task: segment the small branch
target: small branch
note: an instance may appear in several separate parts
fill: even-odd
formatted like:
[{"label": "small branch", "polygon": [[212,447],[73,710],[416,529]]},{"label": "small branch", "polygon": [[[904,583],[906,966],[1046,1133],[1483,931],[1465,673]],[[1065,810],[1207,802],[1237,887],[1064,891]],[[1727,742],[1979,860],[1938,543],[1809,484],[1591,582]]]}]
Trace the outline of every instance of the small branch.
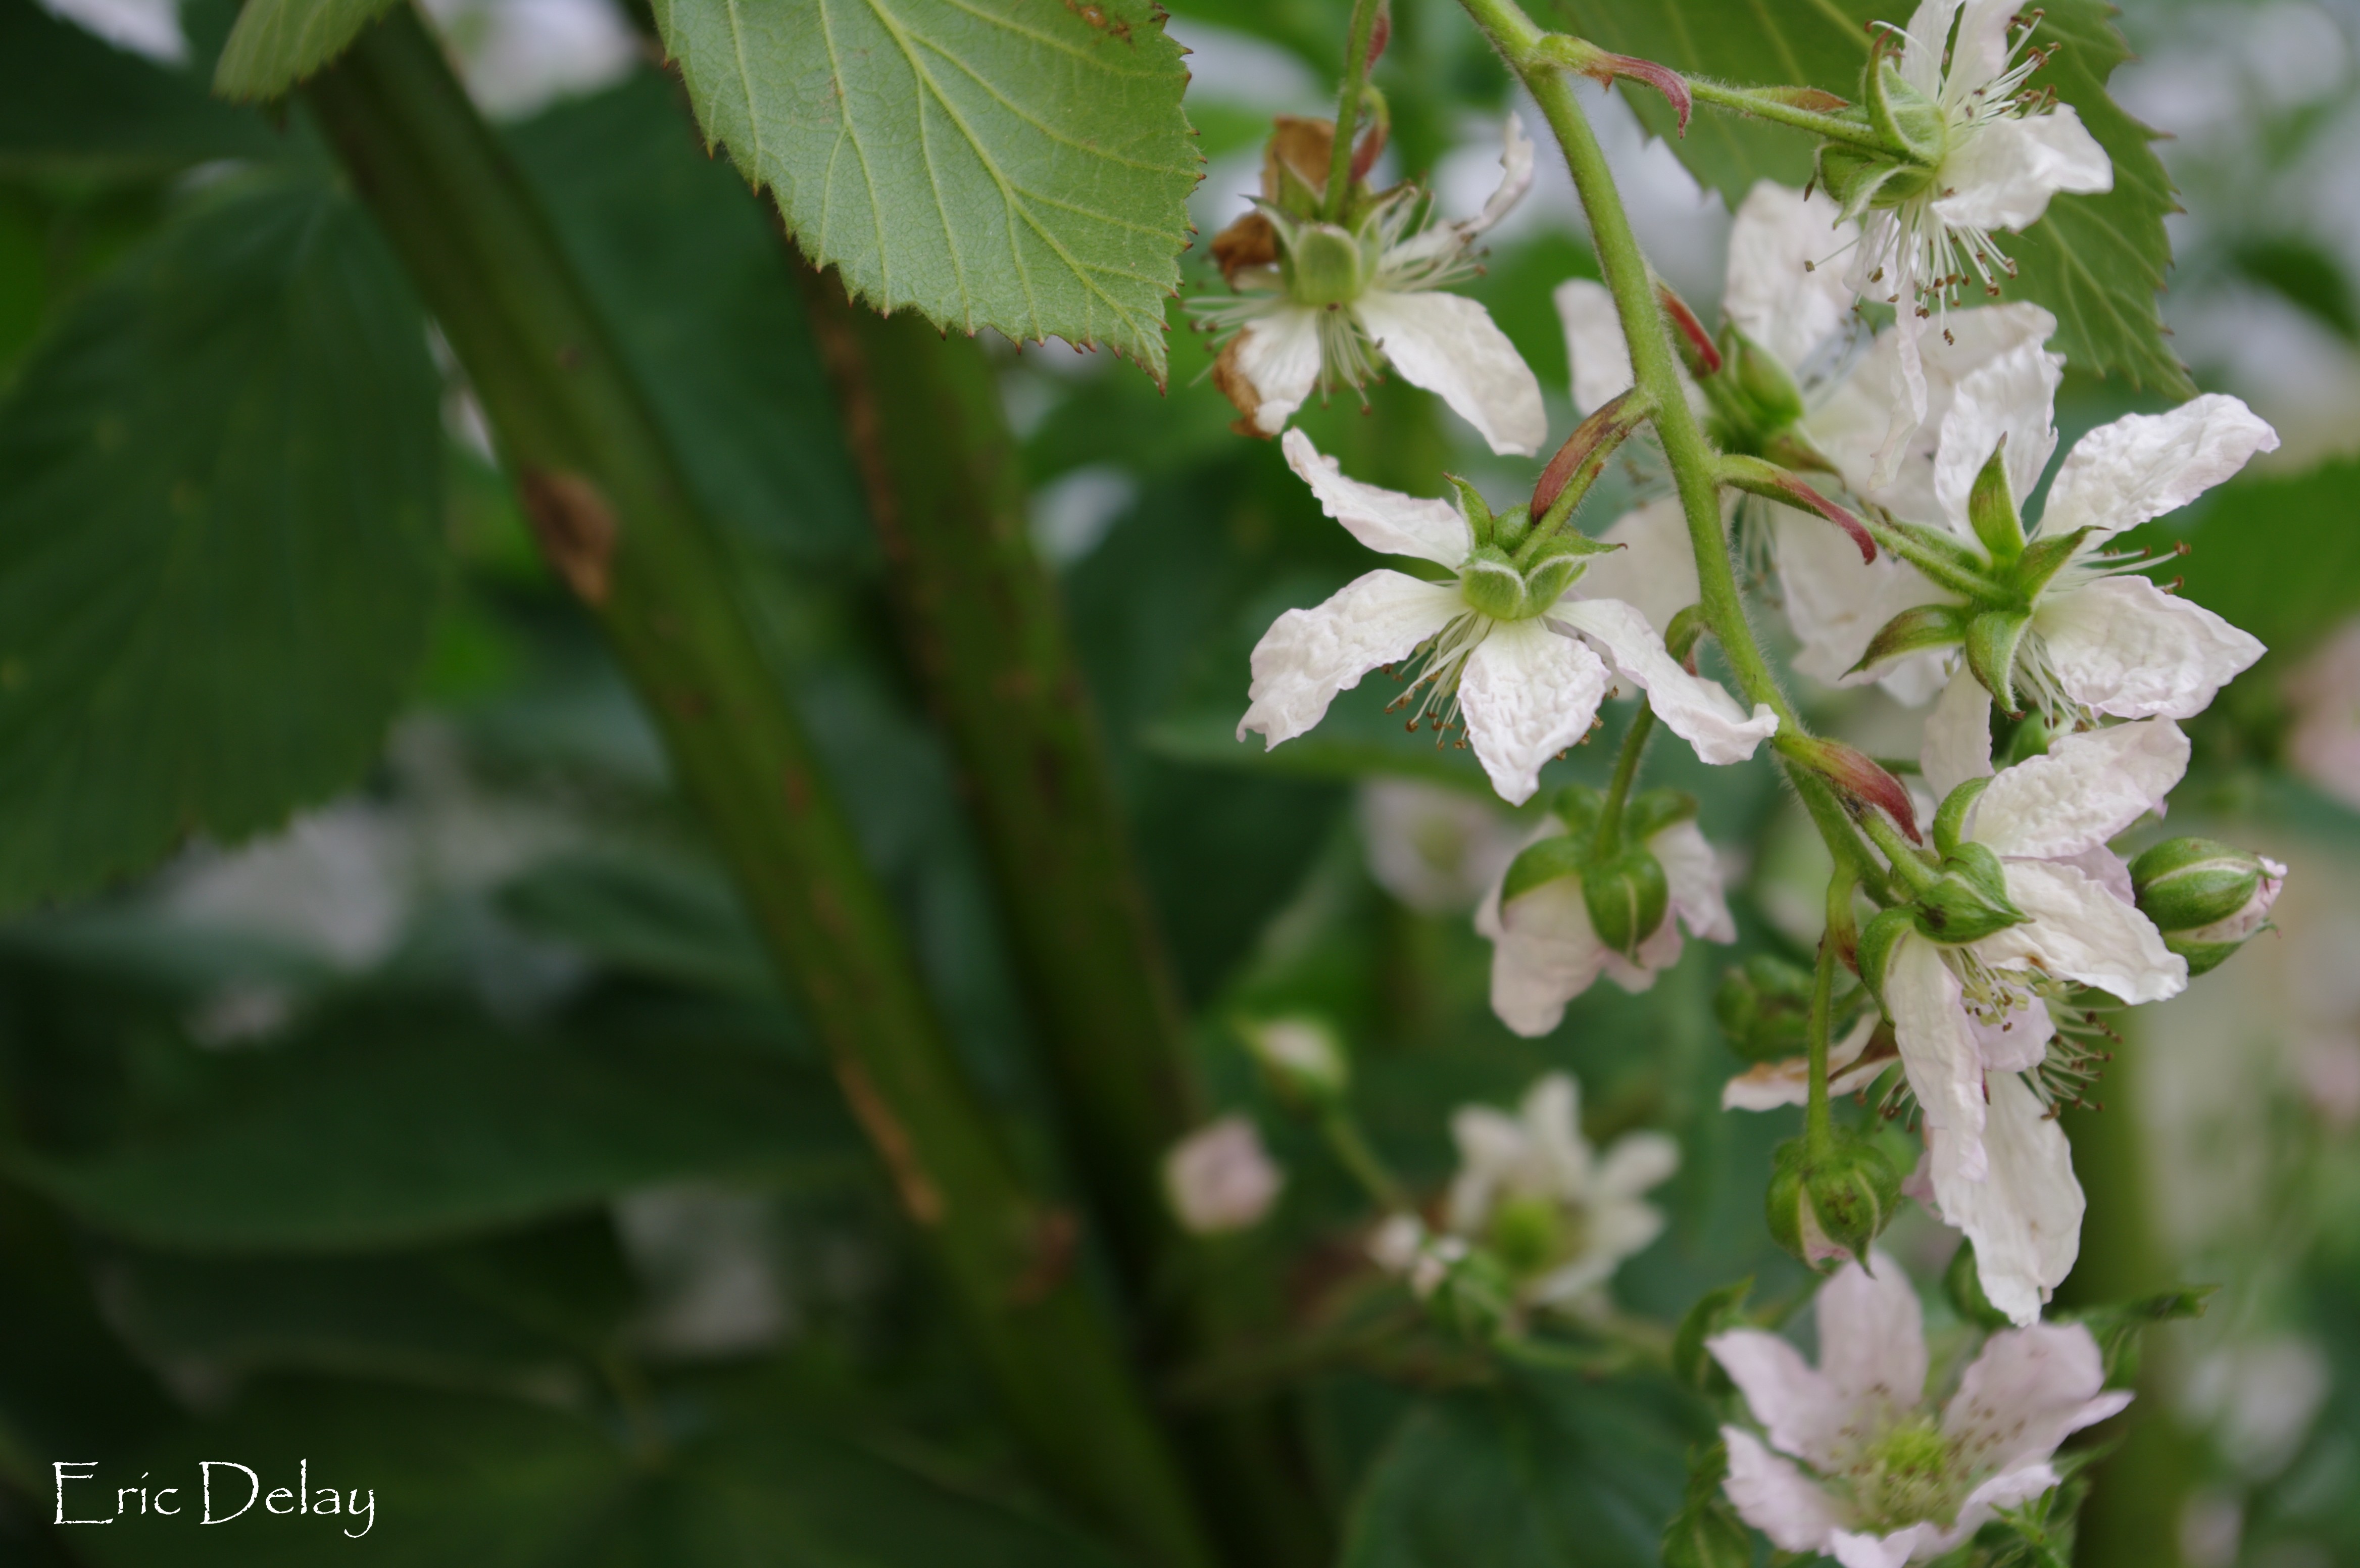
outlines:
[{"label": "small branch", "polygon": [[1386,0],[1355,0],[1348,39],[1347,55],[1335,119],[1328,179],[1322,203],[1322,216],[1332,223],[1343,217],[1352,181],[1353,146],[1364,88],[1371,70],[1377,19]]},{"label": "small branch", "polygon": [[1614,772],[1601,806],[1592,853],[1601,860],[1614,854],[1620,847],[1621,824],[1626,803],[1656,719],[1653,710],[1644,700],[1639,703],[1621,745]]},{"label": "small branch", "polygon": [[1687,80],[1693,101],[1719,109],[1797,128],[1816,136],[1889,155],[1892,150],[1865,121],[1850,119],[1837,112],[1850,106],[1845,99],[1814,89],[1763,89],[1740,87],[1690,75]]}]

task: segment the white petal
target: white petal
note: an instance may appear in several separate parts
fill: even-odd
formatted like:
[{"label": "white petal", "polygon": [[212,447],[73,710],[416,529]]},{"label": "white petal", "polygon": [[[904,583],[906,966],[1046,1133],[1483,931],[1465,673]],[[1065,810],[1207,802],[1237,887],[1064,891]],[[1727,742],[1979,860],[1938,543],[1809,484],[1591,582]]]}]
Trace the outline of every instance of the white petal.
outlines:
[{"label": "white petal", "polygon": [[2004,857],[2068,859],[2107,842],[2158,806],[2185,773],[2191,753],[2188,740],[2171,720],[2158,718],[2067,735],[2054,740],[2046,754],[2031,758],[2002,771],[1976,801],[1972,837]]},{"label": "white petal", "polygon": [[1507,115],[1503,128],[1502,176],[1500,183],[1479,214],[1459,225],[1461,234],[1470,236],[1484,232],[1503,219],[1529,191],[1535,176],[1535,148],[1516,113]]},{"label": "white petal", "polygon": [[1888,1535],[1862,1532],[1839,1531],[1831,1537],[1828,1550],[1841,1568],[1902,1568],[1911,1561],[1931,1558],[1944,1549],[1943,1536],[1948,1533],[1931,1520],[1907,1526]]},{"label": "white petal", "polygon": [[2277,450],[2277,433],[2235,397],[2207,393],[2162,415],[2128,415],[2091,432],[2076,444],[2060,466],[2045,506],[2041,532],[2053,537],[2088,525],[2109,534],[2171,511],[2238,472],[2255,454]]},{"label": "white petal", "polygon": [[1604,965],[1606,949],[1594,932],[1576,879],[1566,876],[1530,890],[1501,911],[1501,934],[1494,939],[1490,998],[1493,1011],[1509,1028],[1526,1038],[1547,1035],[1561,1022],[1567,1003],[1595,982]]},{"label": "white petal", "polygon": [[1327,515],[1342,525],[1365,546],[1379,553],[1421,558],[1455,571],[1464,563],[1473,544],[1470,529],[1456,504],[1448,500],[1415,498],[1342,477],[1338,459],[1319,454],[1306,434],[1290,429],[1281,442],[1289,466],[1308,485]]},{"label": "white petal", "polygon": [[1927,99],[1939,101],[1942,85],[1941,68],[1961,0],[1920,0],[1908,24],[1898,66],[1905,80]]},{"label": "white petal", "polygon": [[1956,388],[1951,405],[1942,421],[1932,483],[1941,515],[1962,541],[1974,541],[1968,504],[1974,480],[2004,437],[2006,443],[2005,466],[2015,498],[2019,504],[2032,490],[2054,450],[2058,436],[2052,423],[2053,400],[2065,360],[2034,344],[2021,344],[1969,374]]},{"label": "white petal", "polygon": [[[1760,1062],[1725,1082],[1721,1102],[1723,1110],[1765,1111],[1786,1105],[1801,1105],[1808,1102],[1808,1058],[1797,1057],[1774,1062]],[[1856,1023],[1842,1039],[1830,1044],[1830,1094],[1843,1094],[1866,1086],[1893,1064],[1889,1054],[1861,1059],[1882,1018],[1873,1010]]]},{"label": "white petal", "polygon": [[1550,1072],[1538,1079],[1528,1090],[1519,1108],[1535,1179],[1543,1190],[1569,1200],[1583,1199],[1589,1191],[1593,1158],[1591,1148],[1579,1129],[1579,1084],[1568,1073]]},{"label": "white petal", "polygon": [[1350,308],[1405,381],[1435,393],[1479,431],[1496,454],[1533,455],[1547,432],[1538,382],[1507,337],[1496,327],[1483,305],[1465,296],[1439,291],[1396,292],[1371,290]]},{"label": "white petal", "polygon": [[1841,686],[1890,682],[1894,672],[1918,663],[1912,659],[1861,674],[1851,674],[1878,631],[1896,615],[1920,605],[1941,602],[1950,598],[1911,566],[1885,552],[1873,563],[1863,562],[1855,546],[1841,531],[1793,509],[1779,508],[1774,516],[1772,539],[1787,620],[1802,647],[1793,661],[1796,669],[1827,685]]},{"label": "white petal", "polygon": [[1840,268],[1824,265],[1856,240],[1856,226],[1840,223],[1840,207],[1822,193],[1807,195],[1766,179],[1756,182],[1736,211],[1730,236],[1726,289],[1721,302],[1722,317],[1792,371],[1799,368],[1820,344],[1834,334],[1853,301]]},{"label": "white petal", "polygon": [[1962,1446],[1961,1460],[1970,1469],[2004,1474],[2042,1464],[2067,1436],[2119,1411],[2131,1401],[2128,1392],[2104,1390],[2103,1356],[2088,1327],[2077,1323],[2036,1325],[1995,1333],[1967,1369],[1943,1416],[1943,1431]]},{"label": "white petal", "polygon": [[2267,651],[2261,641],[2202,607],[2165,592],[2143,576],[2102,577],[2064,594],[2045,596],[2036,609],[2035,625],[2061,685],[2071,699],[2096,711],[2122,717],[2191,718],[2208,707],[2221,686],[2252,665]]},{"label": "white petal", "polygon": [[2000,74],[2006,65],[2008,26],[2020,7],[2017,0],[1967,0],[1945,77],[1943,101],[1947,108],[1965,104],[1974,93]]},{"label": "white petal", "polygon": [[[2000,1508],[2011,1508],[2038,1497],[2059,1484],[2060,1478],[2052,1467],[2045,1463],[2007,1469],[1978,1485],[1961,1504],[1957,1524],[1965,1534],[1974,1532]],[[2131,1397],[2125,1392],[2117,1396],[2125,1405]]]},{"label": "white petal", "polygon": [[1533,620],[1498,623],[1466,661],[1459,689],[1470,741],[1499,795],[1513,805],[1520,805],[1535,793],[1541,766],[1587,734],[1607,686],[1606,668],[1590,650]]},{"label": "white petal", "polygon": [[2029,918],[1975,944],[1977,954],[1994,964],[2019,963],[2100,989],[2134,1004],[2167,999],[2185,989],[2188,978],[2185,959],[2167,949],[2157,928],[2139,911],[2122,903],[2098,883],[2068,864],[2049,861],[2012,861],[2003,863],[2008,898]]},{"label": "white petal", "polygon": [[1471,1234],[1487,1221],[1497,1190],[1524,1160],[1527,1146],[1523,1123],[1490,1106],[1470,1105],[1459,1108],[1450,1117],[1450,1131],[1460,1155],[1460,1168],[1450,1187],[1446,1204],[1447,1223],[1453,1232]]},{"label": "white petal", "polygon": [[1621,516],[1601,537],[1601,542],[1623,547],[1612,553],[1591,557],[1579,578],[1579,591],[1584,598],[1618,599],[1638,608],[1660,635],[1678,612],[1699,602],[1700,592],[1683,507],[1677,497],[1666,495]]},{"label": "white petal", "polygon": [[1884,998],[1894,1025],[1903,1065],[1928,1124],[1954,1132],[1959,1135],[1961,1163],[1972,1177],[1982,1174],[1981,1135],[1984,1114],[1983,1075],[1979,1048],[1963,1008],[1961,989],[1936,944],[1908,934],[1896,944],[1884,983]]},{"label": "white petal", "polygon": [[1403,659],[1467,608],[1455,585],[1434,585],[1393,571],[1380,570],[1361,576],[1316,609],[1291,609],[1279,616],[1252,652],[1249,710],[1239,725],[1238,738],[1259,731],[1272,747],[1316,726],[1338,693],[1353,688],[1369,670]]},{"label": "white petal", "polygon": [[2027,1071],[2038,1066],[2045,1056],[2047,1044],[2055,1035],[2055,1025],[2044,1001],[2033,996],[2021,1008],[2012,1008],[1996,1019],[1970,1014],[1969,1022],[1977,1045],[1979,1058],[1987,1073]]},{"label": "white petal", "polygon": [[2019,233],[2039,220],[2055,193],[2100,193],[2113,189],[2112,162],[2070,105],[2060,105],[2044,114],[1988,121],[1946,156],[1936,178],[1946,194],[1933,203],[1933,214],[1948,225]]},{"label": "white petal", "polygon": [[1603,598],[1562,600],[1550,612],[1551,619],[1581,631],[1602,645],[1619,671],[1646,691],[1651,707],[1668,729],[1690,743],[1704,762],[1724,765],[1744,761],[1778,729],[1776,715],[1765,705],[1757,704],[1750,716],[1721,685],[1689,674],[1669,655],[1663,641],[1638,609],[1620,601]]},{"label": "white petal", "polygon": [[1784,1339],[1759,1330],[1737,1329],[1709,1337],[1705,1345],[1743,1395],[1748,1407],[1776,1449],[1823,1468],[1838,1467],[1860,1435],[1846,1432],[1854,1411],[1840,1391]]},{"label": "white petal", "polygon": [[1643,1202],[1610,1200],[1589,1206],[1582,1250],[1575,1259],[1537,1280],[1528,1291],[1536,1304],[1551,1305],[1566,1302],[1605,1284],[1623,1260],[1644,1249],[1661,1234],[1666,1223],[1659,1211]]},{"label": "white petal", "polygon": [[1605,973],[1623,991],[1635,995],[1651,990],[1659,975],[1677,963],[1685,946],[1677,921],[1667,918],[1642,941],[1633,955],[1627,959],[1618,951],[1608,950],[1605,959]]},{"label": "white petal", "polygon": [[1994,1072],[1989,1079],[1990,1108],[1983,1142],[1989,1169],[1979,1179],[1961,1169],[1964,1148],[1948,1132],[1929,1126],[1927,1133],[1933,1190],[1944,1223],[1963,1232],[1973,1244],[1981,1284],[1994,1305],[2019,1324],[2034,1321],[2053,1288],[2070,1273],[2077,1255],[2085,1201],[2071,1167],[2070,1146],[2061,1129],[2017,1074]]},{"label": "white petal", "polygon": [[1553,296],[1565,335],[1571,372],[1573,400],[1577,412],[1585,415],[1635,385],[1635,377],[1611,293],[1601,282],[1575,278],[1557,285]]},{"label": "white petal", "polygon": [[1921,772],[1938,804],[1962,782],[1991,775],[1990,696],[1962,663],[1950,680],[1924,728],[1920,754]]},{"label": "white petal", "polygon": [[1771,1453],[1751,1434],[1734,1426],[1721,1428],[1729,1456],[1729,1473],[1722,1488],[1742,1519],[1785,1552],[1802,1552],[1823,1550],[1849,1517],[1849,1509],[1789,1460]]},{"label": "white petal", "polygon": [[1236,345],[1235,367],[1253,388],[1260,400],[1252,421],[1264,435],[1275,435],[1316,388],[1323,359],[1317,311],[1284,304],[1243,327]]},{"label": "white petal", "polygon": [[1627,1134],[1607,1148],[1593,1177],[1593,1190],[1602,1199],[1627,1199],[1639,1197],[1671,1178],[1679,1168],[1680,1151],[1677,1141],[1660,1132],[1643,1131]]},{"label": "white petal", "polygon": [[1675,916],[1698,938],[1725,943],[1737,939],[1733,921],[1723,896],[1720,859],[1693,819],[1685,819],[1652,836],[1647,846],[1666,872],[1669,894],[1668,926]]},{"label": "white petal", "polygon": [[1815,1306],[1821,1372],[1858,1411],[1883,1409],[1896,1414],[1915,1409],[1924,1394],[1928,1364],[1920,1306],[1906,1272],[1884,1253],[1872,1253],[1873,1271],[1850,1261],[1819,1288]]}]

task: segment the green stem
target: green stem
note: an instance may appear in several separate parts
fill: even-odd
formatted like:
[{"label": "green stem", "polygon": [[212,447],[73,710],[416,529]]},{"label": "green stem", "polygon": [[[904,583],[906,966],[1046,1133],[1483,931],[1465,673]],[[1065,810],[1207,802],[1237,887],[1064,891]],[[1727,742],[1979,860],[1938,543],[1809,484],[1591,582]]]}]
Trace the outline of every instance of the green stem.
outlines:
[{"label": "green stem", "polygon": [[1688,75],[1684,79],[1695,103],[1800,129],[1823,138],[1849,143],[1887,156],[1898,156],[1866,123],[1785,103],[1761,90],[1747,88]]},{"label": "green stem", "polygon": [[[1011,935],[1020,975],[1043,1036],[1065,1135],[1131,1300],[1152,1307],[1172,1298],[1174,1321],[1153,1324],[1151,1359],[1188,1363],[1219,1354],[1227,1343],[1268,1330],[1281,1305],[1275,1280],[1212,1261],[1212,1249],[1175,1223],[1160,1180],[1164,1152],[1204,1120],[1205,1095],[1188,1049],[1176,989],[1136,870],[1121,809],[1054,581],[1032,548],[1018,457],[989,364],[978,344],[941,334],[913,312],[880,318],[796,257],[796,263],[878,532],[906,647],[933,708],[948,732]],[[1280,1408],[1268,1400],[1221,1408],[1184,1432],[1204,1494],[1222,1499],[1216,1523],[1241,1526],[1248,1557],[1280,1563],[1324,1555],[1325,1538]]]},{"label": "green stem", "polygon": [[1342,219],[1349,199],[1354,136],[1370,67],[1370,54],[1376,19],[1384,0],[1355,0],[1348,39],[1348,50],[1335,119],[1328,179],[1322,203],[1322,216],[1331,223]]},{"label": "green stem", "polygon": [[310,109],[385,230],[471,378],[546,554],[597,621],[661,734],[682,792],[705,820],[772,953],[798,993],[912,1221],[933,1255],[1011,1422],[1047,1481],[1080,1512],[1154,1562],[1194,1568],[1215,1560],[1197,1516],[1108,1316],[1071,1268],[1075,1220],[1032,1192],[956,1063],[898,927],[812,744],[757,639],[720,532],[695,502],[678,459],[519,175],[453,76],[440,46],[401,5],[304,89]]},{"label": "green stem", "polygon": [[1890,903],[1889,878],[1874,853],[1861,841],[1860,829],[1831,787],[1823,779],[1803,768],[1789,765],[1786,771],[1798,796],[1821,834],[1839,867],[1847,867],[1858,884],[1880,904]]},{"label": "green stem", "polygon": [[1903,529],[1883,520],[1869,510],[1860,516],[1863,527],[1881,549],[1908,563],[1939,587],[1984,603],[2005,602],[2013,597],[2007,588],[1943,551],[1932,548]]},{"label": "green stem", "polygon": [[1908,841],[1899,829],[1880,813],[1871,809],[1859,818],[1861,828],[1887,861],[1893,872],[1914,894],[1926,892],[1939,880],[1939,873],[1929,864],[1923,851]]},{"label": "green stem", "polygon": [[1320,1131],[1339,1162],[1378,1206],[1391,1211],[1408,1207],[1403,1189],[1375,1152],[1349,1107],[1338,1102],[1327,1108],[1320,1116]]},{"label": "green stem", "polygon": [[1827,922],[1819,946],[1807,1028],[1808,1071],[1806,1130],[1807,1147],[1814,1157],[1830,1153],[1833,1135],[1830,1094],[1830,1041],[1834,980],[1851,921],[1851,903],[1853,879],[1841,863],[1830,882],[1827,897]]},{"label": "green stem", "polygon": [[1620,847],[1622,817],[1656,719],[1652,708],[1644,701],[1639,703],[1622,742],[1614,773],[1602,804],[1593,846],[1593,854],[1601,860],[1614,854]]}]

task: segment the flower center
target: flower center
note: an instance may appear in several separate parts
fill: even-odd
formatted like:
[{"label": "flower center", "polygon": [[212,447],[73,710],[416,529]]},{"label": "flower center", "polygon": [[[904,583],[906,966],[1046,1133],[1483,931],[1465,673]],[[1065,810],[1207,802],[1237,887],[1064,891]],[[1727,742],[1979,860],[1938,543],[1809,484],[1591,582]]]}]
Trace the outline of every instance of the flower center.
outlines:
[{"label": "flower center", "polygon": [[1314,307],[1347,304],[1357,299],[1365,289],[1366,278],[1361,246],[1349,231],[1328,224],[1309,224],[1294,232],[1288,256],[1291,296],[1300,304]]},{"label": "flower center", "polygon": [[1581,1253],[1588,1231],[1583,1212],[1546,1196],[1527,1194],[1504,1198],[1495,1206],[1485,1233],[1486,1244],[1517,1278],[1525,1278],[1544,1272]]},{"label": "flower center", "polygon": [[1863,1450],[1848,1472],[1854,1497],[1868,1520],[1886,1530],[1929,1519],[1948,1526],[1954,1519],[1961,1491],[1951,1444],[1929,1416],[1890,1428]]}]

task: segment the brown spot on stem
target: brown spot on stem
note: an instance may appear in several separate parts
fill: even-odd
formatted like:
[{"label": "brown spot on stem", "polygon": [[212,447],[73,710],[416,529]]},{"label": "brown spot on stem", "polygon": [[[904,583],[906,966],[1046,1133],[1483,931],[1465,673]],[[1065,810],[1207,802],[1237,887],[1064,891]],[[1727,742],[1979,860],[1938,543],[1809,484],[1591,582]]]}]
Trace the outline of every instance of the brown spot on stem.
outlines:
[{"label": "brown spot on stem", "polygon": [[939,1223],[945,1212],[940,1192],[920,1161],[905,1127],[880,1096],[862,1063],[849,1058],[837,1058],[836,1073],[851,1109],[886,1164],[903,1209],[916,1223],[930,1227]]},{"label": "brown spot on stem", "polygon": [[604,606],[611,587],[611,559],[618,531],[612,510],[596,486],[579,474],[529,468],[522,477],[521,497],[530,527],[552,566],[579,598],[594,607]]},{"label": "brown spot on stem", "polygon": [[1044,1210],[1036,1218],[1025,1241],[1026,1265],[1011,1286],[1008,1296],[1012,1304],[1030,1307],[1050,1297],[1068,1278],[1078,1247],[1080,1227],[1076,1217],[1071,1210],[1060,1207]]}]

